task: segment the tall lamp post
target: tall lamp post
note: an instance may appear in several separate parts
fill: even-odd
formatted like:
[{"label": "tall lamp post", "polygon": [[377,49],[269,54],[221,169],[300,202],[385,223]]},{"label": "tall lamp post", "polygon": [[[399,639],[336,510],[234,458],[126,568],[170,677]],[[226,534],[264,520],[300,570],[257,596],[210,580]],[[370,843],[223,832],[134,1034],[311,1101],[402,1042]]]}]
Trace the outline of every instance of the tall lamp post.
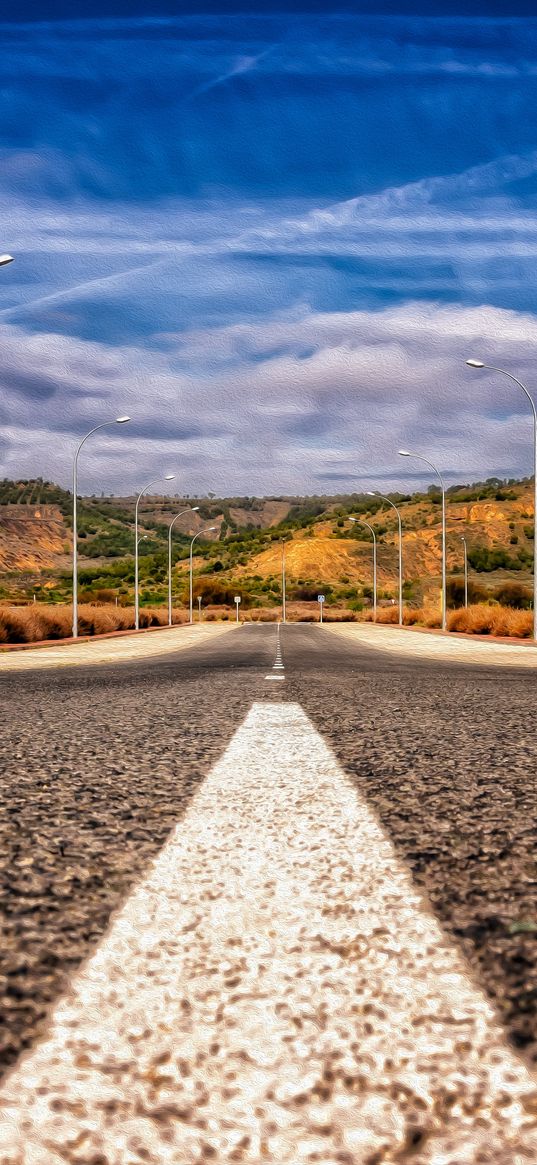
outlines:
[{"label": "tall lamp post", "polygon": [[466,364],[475,369],[483,369],[495,371],[507,377],[520,387],[525,394],[530,403],[533,416],[533,463],[534,485],[534,555],[533,578],[533,639],[537,641],[537,552],[536,548],[537,528],[537,409],[532,396],[524,384],[511,373],[504,369],[489,365],[477,359],[467,359]]},{"label": "tall lamp post", "polygon": [[398,519],[399,539],[399,560],[398,564],[399,582],[399,625],[403,626],[403,579],[402,556],[402,524],[400,512],[397,506],[388,498],[376,491],[367,491],[368,496],[377,497],[386,502],[395,510]]},{"label": "tall lamp post", "polygon": [[199,510],[199,506],[186,508],[175,515],[170,524],[168,538],[169,542],[168,551],[168,625],[172,627],[172,533],[175,522],[186,513],[194,512]]},{"label": "tall lamp post", "polygon": [[73,613],[72,628],[73,638],[78,638],[78,593],[77,562],[78,558],[77,549],[77,488],[78,457],[82,447],[90,436],[98,430],[114,424],[123,424],[131,419],[127,416],[121,416],[113,420],[101,423],[90,430],[80,442],[76,450],[73,465],[73,588]]},{"label": "tall lamp post", "polygon": [[465,599],[464,604],[466,609],[468,606],[468,564],[467,545],[465,536],[459,536],[462,542],[464,547],[464,589]]},{"label": "tall lamp post", "polygon": [[189,614],[189,621],[191,625],[193,622],[193,545],[196,539],[204,533],[215,531],[218,528],[215,526],[214,526],[200,530],[192,539],[190,545],[190,591]]},{"label": "tall lamp post", "polygon": [[376,535],[374,529],[368,522],[363,519],[357,519],[350,516],[349,521],[358,524],[364,524],[370,531],[373,538],[373,621],[376,622],[377,610],[377,548]]},{"label": "tall lamp post", "polygon": [[447,629],[447,601],[446,578],[446,517],[445,494],[445,484],[442,476],[440,472],[434,464],[422,455],[404,450],[399,450],[397,454],[407,457],[413,457],[422,461],[432,468],[440,481],[442,498],[442,578],[441,601],[441,624],[444,631]]},{"label": "tall lamp post", "polygon": [[139,551],[138,524],[138,513],[140,500],[147,490],[153,485],[164,480],[169,481],[174,479],[174,474],[167,474],[163,478],[155,479],[148,483],[140,492],[137,498],[135,508],[135,629],[139,630]]}]

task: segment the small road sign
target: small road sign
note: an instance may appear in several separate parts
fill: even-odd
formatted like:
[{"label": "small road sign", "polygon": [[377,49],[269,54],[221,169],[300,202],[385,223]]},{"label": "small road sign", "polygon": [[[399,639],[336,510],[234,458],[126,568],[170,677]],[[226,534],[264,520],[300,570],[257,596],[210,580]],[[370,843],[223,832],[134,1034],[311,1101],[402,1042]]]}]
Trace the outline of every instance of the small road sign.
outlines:
[{"label": "small road sign", "polygon": [[318,602],[320,603],[324,603],[325,599],[325,596],[323,595],[318,595]]},{"label": "small road sign", "polygon": [[240,603],[241,601],[241,596],[235,596],[234,599],[235,603]]}]

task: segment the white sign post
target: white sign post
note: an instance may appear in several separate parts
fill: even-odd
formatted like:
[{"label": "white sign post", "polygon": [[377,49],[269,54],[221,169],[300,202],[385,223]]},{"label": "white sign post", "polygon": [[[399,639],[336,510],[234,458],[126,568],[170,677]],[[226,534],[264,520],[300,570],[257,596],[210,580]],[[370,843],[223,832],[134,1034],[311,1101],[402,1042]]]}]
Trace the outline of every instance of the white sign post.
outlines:
[{"label": "white sign post", "polygon": [[320,611],[320,622],[322,625],[323,619],[323,605],[325,601],[325,596],[323,595],[318,595],[318,600]]},{"label": "white sign post", "polygon": [[234,601],[236,605],[236,621],[238,624],[239,620],[239,605],[241,602],[241,597],[239,596],[234,596]]},{"label": "white sign post", "polygon": [[202,595],[198,596],[198,602],[199,618],[199,622],[201,622],[202,618],[202,612],[201,614],[202,604]]}]

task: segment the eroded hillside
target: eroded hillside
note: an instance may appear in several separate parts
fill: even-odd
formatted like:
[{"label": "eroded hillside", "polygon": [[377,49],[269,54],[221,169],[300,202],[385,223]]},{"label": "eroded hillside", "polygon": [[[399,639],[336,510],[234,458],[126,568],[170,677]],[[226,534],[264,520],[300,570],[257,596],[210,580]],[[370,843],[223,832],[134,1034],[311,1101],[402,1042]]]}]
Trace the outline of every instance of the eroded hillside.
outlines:
[{"label": "eroded hillside", "polygon": [[[378,585],[393,594],[398,574],[398,533],[395,512],[388,506],[363,494],[320,498],[144,498],[139,514],[141,578],[146,599],[162,597],[167,568],[168,525],[181,509],[190,509],[174,524],[173,553],[177,583],[188,569],[190,538],[214,525],[216,530],[195,542],[195,572],[236,583],[275,599],[281,574],[282,540],[286,541],[286,571],[289,584],[359,588],[372,583],[372,541],[364,524],[352,525],[348,519],[351,514],[364,518],[377,531]],[[47,483],[4,483],[0,483],[0,579],[3,593],[29,594],[33,588],[68,596],[72,545],[71,524],[72,499],[68,492]],[[460,573],[463,562],[462,535],[466,538],[471,571],[524,580],[531,571],[533,552],[533,511],[532,482],[461,487],[447,497],[447,572]],[[133,582],[134,498],[91,498],[79,499],[78,546],[82,585],[111,587],[120,597],[130,595]],[[438,589],[441,566],[441,506],[439,496],[430,492],[407,497],[393,496],[402,514],[404,575],[426,595]]]}]

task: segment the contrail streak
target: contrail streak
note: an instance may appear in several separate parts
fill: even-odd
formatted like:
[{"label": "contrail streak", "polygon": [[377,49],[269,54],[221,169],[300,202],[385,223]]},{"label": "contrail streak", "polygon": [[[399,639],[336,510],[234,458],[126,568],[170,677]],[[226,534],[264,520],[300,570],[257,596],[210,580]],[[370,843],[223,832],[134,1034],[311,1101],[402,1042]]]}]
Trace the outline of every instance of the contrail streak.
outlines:
[{"label": "contrail streak", "polygon": [[188,101],[199,95],[211,90],[216,87],[237,76],[242,75],[250,71],[264,58],[277,48],[278,43],[270,46],[261,53],[254,57],[242,57],[234,67],[227,72],[209,81],[198,86],[186,96],[184,100]]},{"label": "contrail streak", "polygon": [[129,268],[115,274],[90,280],[28,302],[0,310],[0,317],[7,318],[11,316],[46,304],[71,298],[79,292],[91,287],[101,287],[122,279],[127,275],[145,271],[157,266],[165,260],[159,260],[137,267]]}]

